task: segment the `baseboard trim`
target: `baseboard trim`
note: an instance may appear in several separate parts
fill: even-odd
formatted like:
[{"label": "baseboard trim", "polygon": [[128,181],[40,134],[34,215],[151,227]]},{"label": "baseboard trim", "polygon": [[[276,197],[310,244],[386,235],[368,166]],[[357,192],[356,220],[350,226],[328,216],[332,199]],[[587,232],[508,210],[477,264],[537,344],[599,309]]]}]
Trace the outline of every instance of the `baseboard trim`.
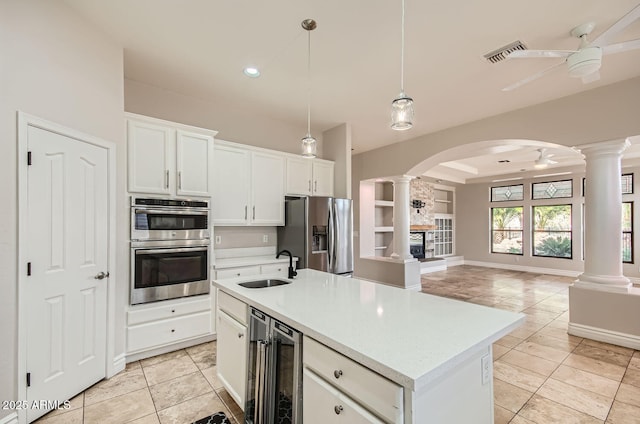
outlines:
[{"label": "baseboard trim", "polygon": [[14,412],[2,418],[0,418],[0,424],[18,424],[18,414]]},{"label": "baseboard trim", "polygon": [[634,349],[636,350],[640,350],[640,336],[618,332],[614,331],[570,322],[568,325],[568,334],[576,336],[591,339],[602,342]]},{"label": "baseboard trim", "polygon": [[112,377],[125,369],[126,365],[126,355],[124,352],[114,357],[111,371],[107,377],[107,378],[111,378]]},{"label": "baseboard trim", "polygon": [[464,263],[466,265],[503,269],[526,272],[572,277],[578,277],[582,271],[563,270],[548,268],[506,264],[466,260],[465,258]]}]

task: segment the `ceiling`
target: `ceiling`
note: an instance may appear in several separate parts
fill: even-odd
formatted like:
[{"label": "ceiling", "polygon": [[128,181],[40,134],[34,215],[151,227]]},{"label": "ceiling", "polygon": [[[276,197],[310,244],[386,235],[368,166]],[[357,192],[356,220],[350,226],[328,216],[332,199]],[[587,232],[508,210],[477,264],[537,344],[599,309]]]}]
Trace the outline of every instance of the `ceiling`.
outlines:
[{"label": "ceiling", "polygon": [[[483,55],[519,39],[530,49],[576,49],[579,41],[568,34],[573,27],[591,21],[597,24],[589,38],[593,39],[640,3],[636,0],[540,0],[533,2],[506,0],[487,0],[480,2],[457,2],[406,0],[405,92],[415,100],[416,119],[413,129],[397,133],[389,128],[390,103],[400,92],[400,0],[281,0],[274,2],[242,0],[64,0],[92,23],[99,26],[124,46],[124,77],[217,104],[241,104],[248,116],[254,113],[306,129],[307,73],[307,32],[299,25],[304,18],[314,18],[319,26],[312,33],[311,124],[313,136],[344,122],[351,123],[354,154],[524,107],[640,76],[640,50],[604,56],[600,80],[589,84],[568,76],[565,66],[514,91],[504,92],[500,89],[565,59],[510,59],[491,65]],[[475,177],[495,173],[495,151],[473,158],[459,158],[453,166],[441,166],[443,174],[458,179],[466,166],[479,169]],[[501,152],[516,172],[517,162],[536,159],[536,143]],[[558,146],[552,153],[561,165],[580,163],[580,154]],[[615,38],[614,42],[640,38],[640,19]],[[247,78],[241,70],[250,64],[261,68],[262,76],[256,79]]]}]

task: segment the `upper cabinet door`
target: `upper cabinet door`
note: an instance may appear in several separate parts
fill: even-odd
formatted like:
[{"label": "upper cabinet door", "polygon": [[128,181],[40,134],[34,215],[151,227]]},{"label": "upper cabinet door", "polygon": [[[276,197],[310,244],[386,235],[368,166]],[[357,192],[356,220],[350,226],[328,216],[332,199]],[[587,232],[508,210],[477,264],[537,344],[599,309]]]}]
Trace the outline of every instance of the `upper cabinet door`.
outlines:
[{"label": "upper cabinet door", "polygon": [[210,196],[213,190],[213,178],[214,156],[213,137],[206,135],[178,130],[176,134],[177,184],[176,194],[184,196]]},{"label": "upper cabinet door", "polygon": [[250,152],[247,150],[215,143],[213,167],[214,188],[211,208],[214,225],[247,225],[251,211],[249,203],[250,197]]},{"label": "upper cabinet door", "polygon": [[260,152],[252,152],[252,198],[250,215],[250,222],[254,225],[284,225],[284,188],[285,180],[284,175],[285,163],[284,156]]},{"label": "upper cabinet door", "polygon": [[334,163],[314,160],[313,165],[313,184],[312,191],[314,196],[325,196],[332,197],[334,194]]},{"label": "upper cabinet door", "polygon": [[175,176],[171,175],[175,159],[173,146],[175,138],[175,131],[171,128],[143,122],[128,120],[128,171],[129,191],[156,194],[170,194],[174,186]]},{"label": "upper cabinet door", "polygon": [[312,168],[313,161],[307,158],[297,157],[287,157],[286,162],[286,193],[293,195],[312,195],[312,190],[313,179]]}]

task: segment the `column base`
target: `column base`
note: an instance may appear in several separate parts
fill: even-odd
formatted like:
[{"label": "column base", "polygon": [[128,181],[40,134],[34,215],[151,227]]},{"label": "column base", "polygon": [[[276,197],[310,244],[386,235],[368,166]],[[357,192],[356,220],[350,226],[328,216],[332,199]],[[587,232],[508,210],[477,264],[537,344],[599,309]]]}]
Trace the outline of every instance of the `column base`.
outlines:
[{"label": "column base", "polygon": [[624,276],[591,275],[584,272],[583,274],[579,275],[577,280],[573,284],[574,287],[595,290],[618,293],[627,293],[632,286],[632,284],[628,278]]}]

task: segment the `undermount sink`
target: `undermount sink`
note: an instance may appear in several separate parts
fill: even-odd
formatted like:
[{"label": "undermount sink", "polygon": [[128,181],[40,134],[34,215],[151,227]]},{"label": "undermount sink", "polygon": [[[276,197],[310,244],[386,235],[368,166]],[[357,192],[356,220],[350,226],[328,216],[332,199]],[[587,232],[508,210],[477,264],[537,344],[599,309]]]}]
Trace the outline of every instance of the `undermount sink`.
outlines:
[{"label": "undermount sink", "polygon": [[292,282],[278,279],[266,279],[264,280],[260,280],[252,281],[241,283],[239,283],[240,286],[248,288],[262,288],[271,287],[288,284]]}]

